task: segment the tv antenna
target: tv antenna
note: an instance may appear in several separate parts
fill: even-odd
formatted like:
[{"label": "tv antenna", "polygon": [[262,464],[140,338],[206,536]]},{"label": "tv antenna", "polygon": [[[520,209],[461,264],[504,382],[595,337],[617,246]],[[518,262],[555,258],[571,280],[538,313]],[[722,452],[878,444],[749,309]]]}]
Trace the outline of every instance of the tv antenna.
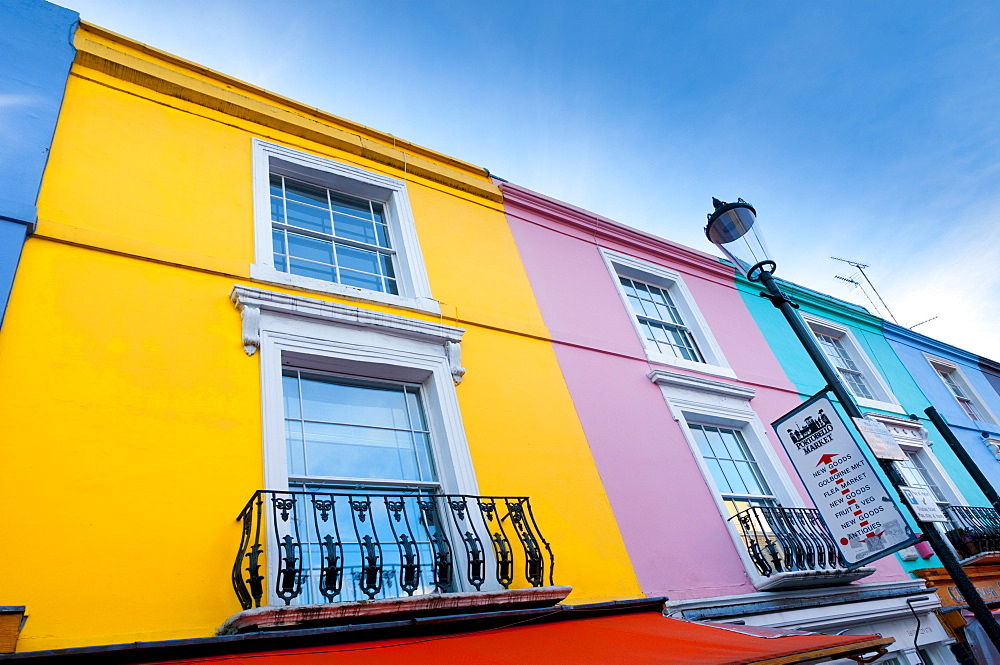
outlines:
[{"label": "tv antenna", "polygon": [[[878,298],[885,310],[898,326],[898,322],[873,284],[864,271],[869,265],[860,262],[838,257],[832,256],[830,258],[850,265],[858,270],[867,283],[871,290]],[[844,281],[850,282],[858,286],[862,286],[857,281],[847,278],[836,276]],[[873,306],[877,311],[878,308],[869,296],[869,300]]]},{"label": "tv antenna", "polygon": [[835,275],[835,278],[843,281],[847,283],[852,285],[852,288],[860,288],[862,292],[870,302],[874,310],[878,311],[878,307],[872,300],[865,289],[861,287],[861,283],[854,279],[840,275]]}]

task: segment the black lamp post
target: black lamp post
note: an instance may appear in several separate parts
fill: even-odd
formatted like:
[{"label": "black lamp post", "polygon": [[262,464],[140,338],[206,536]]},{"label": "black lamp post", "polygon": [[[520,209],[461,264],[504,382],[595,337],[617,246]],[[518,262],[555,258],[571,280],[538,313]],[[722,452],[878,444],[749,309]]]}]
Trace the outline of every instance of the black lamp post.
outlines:
[{"label": "black lamp post", "polygon": [[[862,414],[839,374],[832,365],[796,311],[798,307],[779,289],[773,275],[777,265],[771,257],[756,220],[756,210],[740,198],[736,203],[727,203],[713,198],[714,211],[708,215],[708,223],[705,229],[708,239],[720,249],[750,281],[761,283],[767,291],[760,294],[768,298],[783,314],[826,382],[828,387],[851,418],[862,418]],[[939,558],[963,597],[996,648],[1000,651],[1000,627],[952,551],[933,523],[921,521],[910,503],[898,488],[907,484],[891,460],[878,459],[879,464],[896,490],[901,502],[908,507],[927,541]]]}]

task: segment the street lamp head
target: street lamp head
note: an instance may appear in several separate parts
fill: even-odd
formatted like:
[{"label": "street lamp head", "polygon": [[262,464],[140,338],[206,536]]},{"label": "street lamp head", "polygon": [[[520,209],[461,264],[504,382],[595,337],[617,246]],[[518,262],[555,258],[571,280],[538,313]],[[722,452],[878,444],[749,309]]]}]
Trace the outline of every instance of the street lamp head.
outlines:
[{"label": "street lamp head", "polygon": [[729,203],[713,198],[714,211],[708,215],[708,222],[705,231],[707,237],[714,244],[729,258],[746,277],[752,281],[759,281],[762,272],[773,273],[777,265],[770,257],[769,251],[756,223],[756,210],[741,198],[736,203]]}]

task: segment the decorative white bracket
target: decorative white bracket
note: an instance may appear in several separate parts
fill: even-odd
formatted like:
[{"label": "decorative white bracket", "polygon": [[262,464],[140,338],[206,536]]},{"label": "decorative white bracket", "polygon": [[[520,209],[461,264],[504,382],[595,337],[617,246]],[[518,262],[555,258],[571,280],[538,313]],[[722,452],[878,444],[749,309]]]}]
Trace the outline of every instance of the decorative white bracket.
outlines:
[{"label": "decorative white bracket", "polygon": [[242,338],[244,349],[247,355],[251,356],[259,350],[260,346],[260,307],[255,305],[249,305],[241,303],[236,303],[240,310],[242,325]]},{"label": "decorative white bracket", "polygon": [[467,370],[461,366],[461,344],[455,341],[447,341],[444,346],[451,371],[455,384],[460,384]]}]

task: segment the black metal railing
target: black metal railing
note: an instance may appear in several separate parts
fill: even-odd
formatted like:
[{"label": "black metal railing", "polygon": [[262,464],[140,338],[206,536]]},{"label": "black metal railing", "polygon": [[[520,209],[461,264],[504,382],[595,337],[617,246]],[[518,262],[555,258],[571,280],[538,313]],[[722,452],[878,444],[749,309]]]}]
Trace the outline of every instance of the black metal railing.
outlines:
[{"label": "black metal railing", "polygon": [[242,535],[232,574],[233,587],[244,609],[261,606],[268,589],[284,603],[317,603],[382,598],[438,592],[452,592],[553,584],[554,557],[549,544],[540,534],[527,497],[508,497],[406,493],[368,493],[258,490],[236,519],[242,523]]},{"label": "black metal railing", "polygon": [[947,506],[944,511],[950,522],[945,526],[947,537],[961,559],[967,558],[987,552],[1000,552],[1000,514],[991,507],[977,507]]},{"label": "black metal railing", "polygon": [[842,569],[844,565],[835,542],[821,521],[817,510],[804,508],[787,508],[779,506],[753,506],[734,515],[729,521],[735,521],[750,557],[760,574],[765,577],[782,572]]}]

